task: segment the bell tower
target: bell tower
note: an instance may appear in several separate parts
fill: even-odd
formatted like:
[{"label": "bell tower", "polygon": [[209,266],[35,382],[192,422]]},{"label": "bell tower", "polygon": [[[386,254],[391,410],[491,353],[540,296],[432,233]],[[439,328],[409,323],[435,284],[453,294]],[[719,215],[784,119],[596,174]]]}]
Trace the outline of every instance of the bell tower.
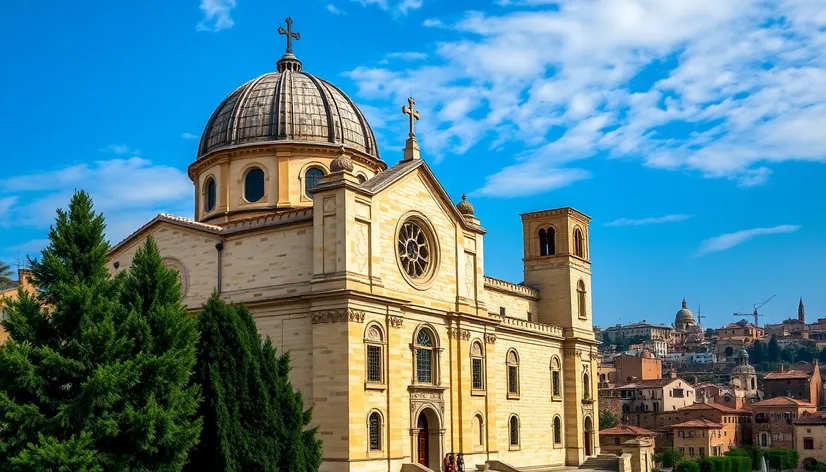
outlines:
[{"label": "bell tower", "polygon": [[591,296],[591,276],[589,252],[589,217],[574,209],[568,207],[522,214],[524,246],[524,284],[540,291],[540,299],[538,305],[538,321],[563,328],[565,337],[594,338],[592,319]]}]

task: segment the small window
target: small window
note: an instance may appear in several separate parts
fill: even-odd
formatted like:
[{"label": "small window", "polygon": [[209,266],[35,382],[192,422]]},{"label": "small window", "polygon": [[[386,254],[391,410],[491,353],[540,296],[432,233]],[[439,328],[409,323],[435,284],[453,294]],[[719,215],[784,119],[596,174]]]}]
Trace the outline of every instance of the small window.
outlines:
[{"label": "small window", "polygon": [[366,176],[362,174],[359,174],[357,177],[359,183],[362,184],[363,184],[368,180]]},{"label": "small window", "polygon": [[553,421],[554,435],[554,444],[562,444],[562,430],[561,419],[559,416],[555,416]]},{"label": "small window", "polygon": [[504,307],[500,307],[500,316],[506,316],[506,308]]},{"label": "small window", "polygon": [[369,417],[368,424],[368,429],[369,445],[370,451],[379,451],[382,449],[381,444],[381,420],[379,412],[372,412]]},{"label": "small window", "polygon": [[583,380],[583,400],[590,400],[591,396],[591,392],[590,381],[588,373],[587,372],[583,374],[582,382]]},{"label": "small window", "polygon": [[553,357],[551,362],[552,384],[552,397],[561,397],[561,368],[559,359],[557,357]]},{"label": "small window", "polygon": [[586,295],[587,295],[584,282],[583,280],[579,280],[577,286],[577,295],[578,299],[577,303],[578,307],[578,315],[580,319],[587,319]]},{"label": "small window", "polygon": [[369,383],[375,383],[380,384],[384,382],[383,371],[383,334],[380,328],[376,325],[370,325],[367,330],[365,336],[366,362],[366,381]]},{"label": "small window", "polygon": [[533,316],[532,312],[527,312],[527,319],[529,322],[533,322]]},{"label": "small window", "polygon": [[814,450],[814,442],[813,438],[805,438],[803,439],[804,449],[810,450]]},{"label": "small window", "polygon": [[216,192],[216,184],[214,179],[211,176],[207,181],[205,191],[205,205],[204,210],[207,212],[213,211],[216,206],[217,197]]},{"label": "small window", "polygon": [[476,446],[480,447],[484,445],[484,430],[482,417],[480,414],[476,414],[473,419],[473,425],[472,425],[474,441]]},{"label": "small window", "polygon": [[519,396],[519,369],[518,356],[514,350],[510,350],[507,355],[507,376],[508,396]]},{"label": "small window", "polygon": [[244,195],[247,202],[254,203],[252,202],[257,202],[262,199],[265,193],[265,175],[263,170],[259,168],[253,168],[247,172],[245,179]]},{"label": "small window", "polygon": [[615,437],[614,440],[614,444],[616,445],[620,445],[620,439],[619,437]]},{"label": "small window", "polygon": [[540,256],[547,256],[555,254],[555,244],[556,234],[554,228],[551,227],[546,229],[540,229],[539,234]]},{"label": "small window", "polygon": [[583,258],[585,257],[584,248],[584,243],[582,231],[577,227],[574,232],[574,237],[575,255],[579,257]]},{"label": "small window", "polygon": [[484,390],[484,361],[481,343],[477,342],[472,343],[471,350],[472,383],[472,390]]},{"label": "small window", "polygon": [[305,174],[305,180],[304,184],[305,188],[305,195],[312,200],[313,196],[313,189],[318,185],[318,181],[324,176],[324,172],[318,168],[314,167],[307,170]]},{"label": "small window", "polygon": [[509,422],[509,445],[514,448],[519,446],[519,418],[515,415],[511,415]]}]

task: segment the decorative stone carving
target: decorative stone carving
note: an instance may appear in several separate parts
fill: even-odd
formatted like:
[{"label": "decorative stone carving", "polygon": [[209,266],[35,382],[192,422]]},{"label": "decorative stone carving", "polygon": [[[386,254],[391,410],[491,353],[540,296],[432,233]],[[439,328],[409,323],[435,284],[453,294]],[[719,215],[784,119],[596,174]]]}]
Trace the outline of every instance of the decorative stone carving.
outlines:
[{"label": "decorative stone carving", "polygon": [[347,321],[359,323],[363,323],[365,318],[365,311],[355,310],[351,308],[335,310],[330,310],[314,312],[311,315],[312,324],[342,322]]},{"label": "decorative stone carving", "polygon": [[335,213],[336,207],[336,201],[335,196],[331,196],[324,198],[323,205],[323,210],[324,214],[328,214]]},{"label": "decorative stone carving", "polygon": [[471,347],[471,355],[476,356],[482,356],[482,350],[481,346],[478,342],[474,342]]},{"label": "decorative stone carving", "polygon": [[371,326],[368,330],[366,336],[367,340],[377,342],[381,342],[382,340],[382,336],[380,331],[378,327],[374,326]]},{"label": "decorative stone carving", "polygon": [[461,329],[449,327],[447,330],[449,338],[457,339],[470,340],[470,331]]},{"label": "decorative stone carving", "polygon": [[444,396],[442,391],[414,390],[410,392],[410,398],[411,416],[413,416],[417,410],[424,406],[429,406],[438,408],[441,413],[444,414],[445,408]]},{"label": "decorative stone carving", "polygon": [[399,316],[389,316],[388,319],[389,325],[394,328],[401,328],[403,324],[403,318]]},{"label": "decorative stone carving", "polygon": [[563,354],[567,357],[581,357],[582,353],[582,351],[578,349],[566,349]]},{"label": "decorative stone carving", "polygon": [[486,334],[484,335],[485,343],[489,344],[492,344],[496,342],[496,335],[494,334]]},{"label": "decorative stone carving", "polygon": [[165,266],[169,269],[176,271],[178,280],[181,286],[181,296],[183,299],[187,295],[189,288],[189,282],[188,273],[185,267],[178,259],[172,258],[163,258],[162,261]]},{"label": "decorative stone carving", "polygon": [[465,279],[466,297],[470,299],[475,299],[474,287],[475,285],[475,271],[474,269],[475,265],[473,259],[474,255],[470,253],[465,253]]},{"label": "decorative stone carving", "polygon": [[368,256],[368,230],[366,224],[362,223],[357,223],[357,226],[355,242],[355,249],[356,261],[359,273],[367,276]]}]

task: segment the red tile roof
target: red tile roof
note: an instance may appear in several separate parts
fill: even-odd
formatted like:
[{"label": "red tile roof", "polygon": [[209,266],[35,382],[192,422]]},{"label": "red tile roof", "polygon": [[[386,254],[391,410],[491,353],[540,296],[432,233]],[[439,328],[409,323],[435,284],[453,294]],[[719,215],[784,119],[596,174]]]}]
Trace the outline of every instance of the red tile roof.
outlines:
[{"label": "red tile roof", "polygon": [[599,431],[599,435],[620,436],[655,436],[658,434],[648,429],[625,424],[621,424],[614,427]]},{"label": "red tile roof", "polygon": [[679,381],[684,382],[687,387],[691,387],[691,384],[683,379],[678,378],[674,379],[670,378],[665,378],[663,379],[657,379],[641,380],[633,381],[629,383],[619,386],[620,389],[629,389],[652,388],[657,388],[666,386],[674,382]]},{"label": "red tile roof", "polygon": [[703,410],[714,409],[724,413],[733,414],[743,414],[750,413],[745,411],[741,410],[734,409],[727,406],[714,403],[700,403],[702,402],[683,407],[678,409],[678,411],[686,411]]},{"label": "red tile roof", "polygon": [[808,378],[810,374],[804,371],[798,370],[788,370],[790,371],[778,372],[771,372],[767,374],[764,378],[764,380],[776,380],[785,379]]},{"label": "red tile roof", "polygon": [[697,419],[677,424],[671,426],[671,428],[713,428],[717,429],[719,428],[723,428],[723,425],[706,419]]},{"label": "red tile roof", "polygon": [[800,400],[788,397],[776,397],[773,398],[754,403],[750,406],[755,407],[786,407],[790,406],[801,407],[816,407],[813,404]]},{"label": "red tile roof", "polygon": [[826,425],[826,411],[819,411],[815,413],[808,412],[804,412],[794,423],[796,425]]}]

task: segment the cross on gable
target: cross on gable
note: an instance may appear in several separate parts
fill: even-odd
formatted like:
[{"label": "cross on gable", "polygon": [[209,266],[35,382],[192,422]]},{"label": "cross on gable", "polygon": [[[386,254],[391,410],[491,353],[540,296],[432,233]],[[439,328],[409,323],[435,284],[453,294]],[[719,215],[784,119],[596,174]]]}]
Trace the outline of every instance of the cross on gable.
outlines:
[{"label": "cross on gable", "polygon": [[279,26],[278,30],[278,34],[287,36],[287,46],[286,53],[291,54],[292,52],[292,39],[300,40],[300,33],[292,31],[292,26],[293,22],[289,16],[286,20],[287,27],[286,31],[283,27]]},{"label": "cross on gable", "polygon": [[409,106],[403,106],[402,109],[403,113],[409,115],[409,138],[415,138],[414,125],[415,121],[420,119],[420,112],[415,109],[415,101],[412,97],[408,97],[408,102]]}]

